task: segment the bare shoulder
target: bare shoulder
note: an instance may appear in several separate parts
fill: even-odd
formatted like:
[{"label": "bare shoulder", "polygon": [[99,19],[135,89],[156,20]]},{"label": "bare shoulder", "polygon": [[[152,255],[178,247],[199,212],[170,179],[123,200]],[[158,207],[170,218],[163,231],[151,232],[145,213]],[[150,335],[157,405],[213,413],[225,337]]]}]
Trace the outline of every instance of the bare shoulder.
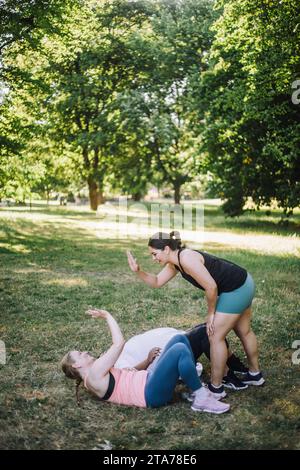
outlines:
[{"label": "bare shoulder", "polygon": [[183,264],[183,266],[187,266],[197,264],[199,263],[199,260],[203,265],[204,263],[204,258],[202,254],[198,252],[191,249],[186,248],[181,252],[180,256],[181,264]]},{"label": "bare shoulder", "polygon": [[89,390],[100,398],[102,398],[105,394],[108,388],[109,384],[109,373],[101,377],[97,377],[91,372],[87,375],[86,382],[86,386]]}]

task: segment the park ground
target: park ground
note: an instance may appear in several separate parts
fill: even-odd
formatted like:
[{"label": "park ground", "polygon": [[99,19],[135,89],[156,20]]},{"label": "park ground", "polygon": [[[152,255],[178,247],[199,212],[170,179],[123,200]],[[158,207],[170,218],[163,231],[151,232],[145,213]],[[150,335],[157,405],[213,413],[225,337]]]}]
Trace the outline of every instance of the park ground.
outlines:
[{"label": "park ground", "polygon": [[[59,366],[60,358],[70,349],[84,349],[98,355],[109,346],[110,337],[105,322],[87,318],[84,313],[89,306],[102,307],[112,312],[120,323],[126,338],[149,329],[164,326],[186,329],[204,320],[206,311],[203,295],[178,276],[162,289],[154,290],[139,282],[128,268],[125,249],[131,249],[145,270],[157,272],[159,268],[151,262],[147,248],[147,227],[139,232],[135,225],[130,226],[132,218],[144,223],[146,219],[141,207],[133,208],[129,218],[129,233],[124,239],[114,216],[109,219],[104,209],[95,215],[84,207],[58,207],[35,204],[31,207],[6,207],[0,209],[0,339],[6,346],[6,362],[1,365],[0,410],[0,449],[104,449],[163,449],[300,449],[300,369],[293,343],[300,339],[300,313],[299,290],[300,268],[300,211],[296,211],[288,226],[280,223],[280,213],[274,210],[268,215],[263,211],[247,214],[237,219],[225,219],[218,205],[206,204],[204,210],[205,235],[200,248],[243,265],[252,273],[257,285],[256,297],[253,306],[253,328],[257,335],[260,351],[261,365],[267,384],[260,388],[253,387],[241,392],[229,391],[227,400],[231,405],[231,412],[220,416],[192,412],[189,404],[181,399],[182,384],[178,387],[172,404],[156,410],[130,408],[102,403],[81,390],[81,408],[76,405],[74,384],[63,376]],[[236,337],[231,332],[229,339],[232,349],[245,359]],[[209,363],[203,359],[204,379],[209,378]],[[187,245],[194,247],[198,246],[189,239]]]}]

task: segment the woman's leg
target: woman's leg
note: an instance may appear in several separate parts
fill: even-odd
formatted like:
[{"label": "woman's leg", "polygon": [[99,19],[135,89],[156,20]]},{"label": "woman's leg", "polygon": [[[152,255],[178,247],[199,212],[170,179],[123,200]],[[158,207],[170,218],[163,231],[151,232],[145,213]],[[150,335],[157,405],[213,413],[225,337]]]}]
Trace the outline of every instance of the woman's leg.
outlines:
[{"label": "woman's leg", "polygon": [[183,335],[175,335],[166,346],[153,371],[150,372],[147,381],[145,391],[145,396],[147,405],[153,407],[161,406],[167,403],[172,399],[174,391],[179,375],[191,390],[195,391],[201,387],[201,382],[197,374],[193,355],[187,338]]},{"label": "woman's leg", "polygon": [[234,327],[234,331],[241,341],[247,356],[249,367],[250,372],[259,372],[258,355],[257,340],[255,335],[251,328],[250,322],[251,318],[251,307],[248,307],[243,313]]},{"label": "woman's leg", "polygon": [[[215,328],[214,335],[210,336],[210,342],[212,361],[212,385],[220,386],[223,377],[225,364],[227,359],[225,345],[225,338],[229,331],[236,328],[239,322],[241,322],[238,330],[245,339],[246,335],[246,329],[245,325],[249,324],[249,318],[246,314],[243,321],[242,318],[247,308],[251,304],[255,291],[255,284],[250,274],[248,272],[246,280],[241,287],[231,292],[226,293],[222,293],[219,297],[217,304],[214,324]],[[251,352],[251,346],[249,340],[250,350]]]},{"label": "woman's leg", "polygon": [[226,335],[232,330],[237,323],[240,317],[240,314],[230,314],[226,313],[216,312],[214,322],[214,334],[209,337],[210,343],[211,367],[211,382],[213,386],[218,387],[222,384],[222,381],[224,374],[226,362],[228,358],[228,352],[225,340]]}]

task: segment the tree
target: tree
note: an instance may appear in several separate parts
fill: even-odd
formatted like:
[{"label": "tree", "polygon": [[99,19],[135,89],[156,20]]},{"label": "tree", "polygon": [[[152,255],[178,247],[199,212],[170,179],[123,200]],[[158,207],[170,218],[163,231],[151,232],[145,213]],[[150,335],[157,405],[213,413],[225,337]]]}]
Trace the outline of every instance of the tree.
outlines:
[{"label": "tree", "polygon": [[29,46],[35,48],[39,43],[45,34],[61,33],[62,29],[61,24],[73,8],[83,2],[79,0],[49,0],[2,0],[0,4],[1,32],[0,30],[0,56],[6,48],[16,42],[22,42]]},{"label": "tree", "polygon": [[88,184],[91,207],[94,211],[103,200],[103,182],[112,159],[111,150],[116,130],[114,125],[115,103],[119,95],[131,83],[134,78],[133,58],[130,56],[131,52],[127,45],[128,38],[133,30],[138,29],[143,22],[147,21],[147,9],[143,2],[134,2],[130,3],[119,0],[101,2],[80,12],[80,17],[75,18],[67,41],[61,43],[59,47],[49,51],[49,66],[46,72],[50,78],[51,96],[49,100],[49,106],[52,110],[52,120],[57,126],[57,137],[64,140],[73,147],[76,152],[80,148],[83,164],[79,167]]},{"label": "tree", "polygon": [[154,3],[154,11],[151,22],[151,30],[144,32],[143,36],[136,35],[132,41],[137,57],[136,64],[138,68],[131,92],[126,95],[127,107],[126,122],[134,122],[138,120],[144,131],[144,145],[149,148],[152,155],[152,179],[159,184],[163,182],[172,186],[174,190],[174,198],[176,203],[180,203],[180,193],[182,185],[191,180],[196,169],[195,165],[198,137],[191,132],[193,118],[190,103],[193,98],[191,91],[191,84],[196,82],[196,77],[200,74],[205,63],[203,59],[211,40],[212,35],[209,31],[209,26],[213,20],[212,2],[201,0],[188,0],[184,2],[177,0],[175,1],[159,1]]},{"label": "tree", "polygon": [[45,36],[49,37],[65,33],[64,27],[65,21],[69,14],[77,8],[82,0],[54,0],[50,2],[45,0],[5,0],[0,3],[1,28],[0,35],[0,140],[0,197],[23,197],[27,194],[38,175],[37,169],[39,165],[33,164],[32,157],[28,157],[26,151],[31,139],[36,139],[41,129],[36,117],[31,112],[34,105],[33,95],[26,94],[27,89],[32,91],[32,86],[35,82],[35,92],[37,88],[37,83],[29,66],[25,67],[22,58],[22,54],[32,63],[29,58],[42,48],[42,43]]},{"label": "tree", "polygon": [[299,76],[300,50],[300,6],[296,0],[284,0],[279,2],[272,0],[222,0],[217,2],[221,15],[213,27],[215,36],[209,56],[210,67],[202,76],[200,91],[202,99],[198,101],[198,108],[202,121],[199,128],[205,143],[203,150],[208,152],[207,166],[215,175],[214,186],[220,196],[226,201],[223,207],[226,213],[233,216],[241,214],[247,197],[251,196],[258,208],[264,203],[269,204],[274,198],[287,214],[295,207],[299,205],[300,197],[299,171],[300,165],[299,147],[300,141],[300,119],[299,108],[293,104],[291,98],[293,81]]}]

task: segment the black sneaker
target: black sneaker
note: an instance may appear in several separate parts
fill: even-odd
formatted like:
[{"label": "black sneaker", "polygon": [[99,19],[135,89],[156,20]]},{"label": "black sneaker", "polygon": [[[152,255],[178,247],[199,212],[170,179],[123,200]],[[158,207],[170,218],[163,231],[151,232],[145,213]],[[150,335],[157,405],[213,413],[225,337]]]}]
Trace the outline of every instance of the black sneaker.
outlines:
[{"label": "black sneaker", "polygon": [[253,375],[249,373],[243,378],[243,383],[248,385],[261,386],[265,383],[265,381],[263,377],[261,372],[257,373],[258,374]]},{"label": "black sneaker", "polygon": [[248,367],[245,366],[238,357],[233,354],[228,358],[227,363],[227,367],[228,365],[229,369],[236,373],[245,374],[247,374],[249,371]]},{"label": "black sneaker", "polygon": [[223,384],[222,386],[218,388],[214,387],[210,382],[207,385],[208,390],[209,390],[214,397],[218,400],[219,400],[226,397],[227,395],[224,389],[224,388]]},{"label": "black sneaker", "polygon": [[224,387],[235,390],[243,390],[249,387],[248,386],[248,385],[244,383],[235,375],[233,371],[229,370],[226,376],[224,376],[222,382],[224,386]]}]

